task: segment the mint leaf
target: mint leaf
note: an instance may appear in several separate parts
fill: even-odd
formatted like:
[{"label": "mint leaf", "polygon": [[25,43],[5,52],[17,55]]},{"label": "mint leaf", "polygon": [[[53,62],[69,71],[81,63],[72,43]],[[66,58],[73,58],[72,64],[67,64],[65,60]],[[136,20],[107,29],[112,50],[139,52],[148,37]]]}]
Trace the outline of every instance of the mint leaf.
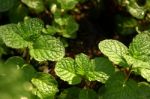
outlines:
[{"label": "mint leaf", "polygon": [[41,36],[35,41],[33,45],[30,49],[30,53],[31,57],[32,57],[39,61],[51,60],[52,61],[57,61],[64,57],[65,51],[65,50],[62,43],[57,39],[56,38],[51,36],[45,35],[46,36]]},{"label": "mint leaf", "polygon": [[17,0],[0,0],[0,12],[2,12],[7,11],[13,7],[16,1]]},{"label": "mint leaf", "polygon": [[21,0],[22,2],[32,9],[33,9],[38,13],[42,12],[43,10],[44,12],[44,8],[45,9],[43,0]]},{"label": "mint leaf", "polygon": [[0,27],[0,34],[2,38],[2,39],[6,45],[6,46],[14,48],[24,48],[28,46],[29,42],[25,41],[22,37],[23,36],[19,35],[17,30],[19,29],[17,28],[16,24],[8,24],[10,25],[5,25]]},{"label": "mint leaf", "polygon": [[81,89],[77,87],[73,87],[66,89],[59,95],[58,99],[78,99],[79,95]]},{"label": "mint leaf", "polygon": [[107,58],[102,57],[99,57],[95,58],[91,60],[92,62],[92,68],[88,73],[87,75],[89,80],[92,81],[98,81],[104,83],[105,83],[108,78],[113,74],[114,74],[115,70],[114,66],[113,65]]},{"label": "mint leaf", "polygon": [[143,19],[145,15],[147,10],[145,6],[139,6],[136,0],[128,0],[129,4],[128,2],[127,8],[130,14],[135,17],[139,19]]},{"label": "mint leaf", "polygon": [[75,20],[74,21],[73,17],[66,15],[63,17],[60,16],[58,17],[59,16],[55,17],[55,22],[59,25],[54,26],[57,28],[57,32],[64,37],[69,38],[75,38],[76,36],[76,31],[77,31],[79,27]]},{"label": "mint leaf", "polygon": [[140,33],[142,34],[138,34],[133,40],[129,47],[129,51],[132,56],[137,59],[147,62],[148,62],[150,58],[149,54],[150,56],[150,34],[148,33]]},{"label": "mint leaf", "polygon": [[73,59],[68,57],[69,58],[64,58],[61,60],[57,62],[55,69],[56,74],[63,80],[68,82],[70,84],[77,84],[81,82],[81,78],[76,74],[76,70],[74,69],[76,69],[75,65],[76,65],[74,60]]},{"label": "mint leaf", "polygon": [[80,91],[79,95],[79,99],[98,99],[98,95],[97,94],[94,90],[90,89],[84,89]]},{"label": "mint leaf", "polygon": [[43,73],[37,73],[35,77],[34,78],[33,77],[31,81],[32,83],[35,87],[35,93],[33,94],[37,95],[40,99],[54,99],[54,97],[56,93],[57,91],[58,93],[57,83],[53,77],[49,74]]},{"label": "mint leaf", "polygon": [[79,75],[85,76],[88,72],[89,71],[92,69],[91,62],[88,56],[82,53],[77,55],[76,54],[75,61],[77,65],[76,66],[76,70],[77,74],[81,74]]},{"label": "mint leaf", "polygon": [[116,74],[110,77],[106,83],[105,87],[105,91],[103,95],[103,99],[140,99],[139,97],[138,90],[138,86],[136,82],[132,80],[128,79],[130,80],[126,80],[126,78],[124,74],[120,73],[116,73]]},{"label": "mint leaf", "polygon": [[107,56],[109,59],[110,60],[116,64],[122,66],[127,66],[126,62],[123,57],[124,55],[128,53],[128,49],[125,45],[120,42],[116,40],[104,40],[100,42],[98,46],[99,46],[99,48],[103,54]]},{"label": "mint leaf", "polygon": [[28,18],[24,20],[24,24],[23,22],[19,23],[18,23],[17,27],[18,25],[18,29],[17,33],[18,33],[22,36],[24,40],[32,42],[33,41],[34,42],[41,34],[42,29],[44,28],[44,24],[43,21],[37,18]]},{"label": "mint leaf", "polygon": [[77,0],[57,0],[58,3],[60,3],[62,9],[67,10],[73,9],[78,2]]},{"label": "mint leaf", "polygon": [[34,41],[40,36],[40,33],[43,27],[44,27],[43,23],[40,19],[34,18],[30,19],[26,19],[23,24],[23,22],[22,22],[16,25],[17,24],[11,24],[5,25],[0,27],[0,37],[2,37],[2,39],[6,45],[6,46],[14,48],[23,48],[31,46]]}]

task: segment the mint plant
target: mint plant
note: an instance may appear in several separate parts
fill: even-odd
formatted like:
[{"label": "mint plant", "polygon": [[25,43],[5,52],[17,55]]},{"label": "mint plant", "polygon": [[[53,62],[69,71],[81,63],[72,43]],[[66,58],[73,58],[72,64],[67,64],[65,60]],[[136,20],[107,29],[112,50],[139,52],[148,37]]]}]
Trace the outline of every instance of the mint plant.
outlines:
[{"label": "mint plant", "polygon": [[29,48],[29,52],[31,56],[32,57],[37,60],[39,61],[50,60],[55,61],[61,59],[64,55],[64,49],[63,45],[57,38],[50,36],[46,35],[42,35],[42,33],[41,32],[44,27],[44,26],[43,22],[39,19],[35,18],[31,19],[25,19],[24,24],[23,22],[16,24],[11,24],[5,25],[0,27],[0,31],[1,33],[0,35],[2,39],[6,45],[7,46],[13,48]]},{"label": "mint plant", "polygon": [[[114,73],[114,69],[111,63],[105,58],[101,58],[101,57],[93,59],[90,60],[87,55],[86,55],[82,53],[78,55],[76,55],[75,60],[69,57],[64,58],[61,60],[57,62],[55,69],[55,71],[57,75],[58,76],[63,80],[68,82],[70,84],[76,84],[80,83],[82,79],[84,79],[90,81],[98,81],[104,83],[105,83],[107,79],[108,79],[110,75]],[[106,70],[105,68],[110,68]]]},{"label": "mint plant", "polygon": [[142,34],[138,34],[133,40],[128,49],[124,44],[116,40],[105,40],[100,42],[99,45],[99,49],[113,62],[117,65],[122,66],[124,68],[130,68],[129,71],[131,72],[133,71],[139,74],[146,79],[148,80],[146,81],[150,81],[149,78],[149,67],[150,69],[149,60],[149,51],[150,45],[149,43],[150,37],[149,33],[140,33]]}]

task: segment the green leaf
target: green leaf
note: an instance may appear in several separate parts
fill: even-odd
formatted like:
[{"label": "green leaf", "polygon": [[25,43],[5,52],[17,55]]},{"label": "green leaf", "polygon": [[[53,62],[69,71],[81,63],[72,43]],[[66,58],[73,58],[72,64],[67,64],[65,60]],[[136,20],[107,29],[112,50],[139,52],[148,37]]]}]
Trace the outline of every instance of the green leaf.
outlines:
[{"label": "green leaf", "polygon": [[135,58],[129,55],[124,55],[124,57],[129,66],[132,66],[132,70],[133,69],[141,68],[150,69],[150,64],[147,62],[145,62],[141,60]]},{"label": "green leaf", "polygon": [[36,90],[35,91],[35,95],[36,95],[41,99],[54,99],[54,97],[56,93],[57,91],[58,93],[57,83],[53,77],[49,74],[43,73],[37,73],[37,74],[34,78],[33,77],[31,81],[34,86],[35,86]]},{"label": "green leaf", "polygon": [[3,40],[6,45],[6,46],[14,48],[24,48],[28,46],[29,42],[26,41],[19,35],[17,30],[18,30],[17,26],[14,24],[8,24],[10,25],[5,25],[0,27],[0,34]]},{"label": "green leaf", "polygon": [[46,60],[57,61],[64,57],[65,51],[65,50],[62,43],[57,39],[56,38],[51,36],[45,35],[46,36],[41,36],[34,42],[33,47],[30,48],[30,53],[31,57],[32,57],[38,61],[44,61]]},{"label": "green leaf", "polygon": [[141,82],[137,85],[139,85],[139,92],[141,95],[140,94],[140,99],[149,99],[150,97],[150,84],[149,84],[145,82]]},{"label": "green leaf", "polygon": [[24,59],[21,57],[17,56],[13,56],[13,57],[8,58],[6,62],[4,63],[9,66],[9,65],[13,66],[11,65],[15,66],[16,69],[20,69],[25,63]]},{"label": "green leaf", "polygon": [[138,34],[133,40],[129,47],[129,51],[132,56],[137,59],[141,60],[145,62],[148,62],[150,58],[149,54],[150,56],[150,34],[148,33],[140,33],[142,34]]},{"label": "green leaf", "polygon": [[135,18],[130,17],[126,17],[119,15],[117,15],[116,18],[116,30],[118,34],[124,35],[128,35],[132,34],[136,32],[135,29],[135,28],[137,25],[137,20],[133,19]]},{"label": "green leaf", "polygon": [[81,89],[77,87],[73,87],[66,89],[59,95],[58,99],[78,99],[79,95]]},{"label": "green leaf", "polygon": [[90,89],[84,89],[82,90],[81,90],[79,95],[79,99],[98,99],[98,95],[97,94],[94,90]]},{"label": "green leaf", "polygon": [[116,64],[122,66],[127,66],[126,62],[123,57],[124,55],[128,53],[128,49],[125,45],[120,42],[116,40],[104,40],[100,42],[98,46],[99,46],[99,48],[103,54],[107,56],[109,59],[110,60]]},{"label": "green leaf", "polygon": [[23,78],[27,81],[31,81],[31,79],[35,76],[36,72],[36,71],[33,67],[33,66],[28,64],[24,64],[21,68],[21,71],[23,75]]},{"label": "green leaf", "polygon": [[75,61],[77,65],[76,68],[77,75],[78,74],[82,76],[86,76],[89,70],[90,71],[92,68],[91,64],[92,65],[90,60],[88,56],[82,53],[77,55],[76,54]]},{"label": "green leaf", "polygon": [[42,12],[42,10],[43,12],[45,8],[43,0],[21,0],[22,2],[32,9],[33,9],[38,13]]},{"label": "green leaf", "polygon": [[140,6],[137,2],[136,0],[128,0],[129,4],[128,2],[127,8],[130,14],[135,17],[139,19],[143,19],[145,15],[147,10],[145,6]]},{"label": "green leaf", "polygon": [[78,2],[78,0],[57,0],[58,3],[60,3],[62,9],[67,10],[73,9]]},{"label": "green leaf", "polygon": [[18,24],[19,25],[14,24],[10,24],[6,25],[0,27],[0,35],[2,38],[4,42],[8,47],[17,48],[23,48],[31,46],[34,41],[40,36],[40,33],[44,26],[42,21],[39,19],[35,18],[29,19],[31,18],[27,19],[24,22],[23,24],[23,22]]},{"label": "green leaf", "polygon": [[57,62],[55,69],[55,71],[57,75],[58,76],[63,80],[68,82],[70,84],[77,84],[81,82],[81,78],[76,74],[76,70],[74,69],[76,69],[75,65],[76,65],[74,60],[73,59],[68,57],[69,58],[64,58],[61,60]]},{"label": "green leaf", "polygon": [[22,36],[24,40],[28,41],[33,42],[41,35],[41,32],[44,27],[44,25],[43,21],[37,18],[27,18],[24,20],[24,24],[22,21],[22,23],[18,23],[18,31],[16,32],[19,32],[21,36]]},{"label": "green leaf", "polygon": [[126,78],[124,74],[120,73],[116,73],[115,75],[111,76],[107,82],[106,83],[105,87],[105,91],[103,95],[103,99],[140,99],[139,97],[138,90],[138,86],[136,82],[132,80],[128,79],[130,80],[126,80]]},{"label": "green leaf", "polygon": [[139,71],[142,77],[145,78],[149,83],[150,81],[150,69],[140,68]]},{"label": "green leaf", "polygon": [[104,83],[105,83],[108,78],[113,74],[114,74],[115,70],[113,64],[106,58],[102,57],[99,57],[95,58],[91,60],[93,65],[92,64],[93,67],[88,73],[87,75],[89,80],[92,81],[98,81]]},{"label": "green leaf", "polygon": [[73,19],[74,18],[68,15],[66,15],[63,17],[59,16],[61,17],[57,17],[56,16],[55,21],[58,25],[56,25],[57,31],[58,33],[64,37],[69,38],[76,38],[76,31],[77,31],[79,27],[75,20]]},{"label": "green leaf", "polygon": [[0,12],[8,11],[8,10],[12,8],[17,1],[15,0],[0,0]]}]

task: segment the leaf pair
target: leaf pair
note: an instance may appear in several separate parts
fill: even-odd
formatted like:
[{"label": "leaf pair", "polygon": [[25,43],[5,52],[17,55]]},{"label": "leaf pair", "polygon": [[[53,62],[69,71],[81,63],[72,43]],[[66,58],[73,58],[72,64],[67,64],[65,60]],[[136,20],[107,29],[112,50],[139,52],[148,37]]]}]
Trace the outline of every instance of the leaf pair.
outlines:
[{"label": "leaf pair", "polygon": [[[132,66],[132,71],[134,71],[141,75],[142,76],[149,81],[150,81],[150,63],[149,58],[150,60],[150,34],[148,33],[140,33],[142,34],[138,34],[133,40],[129,47],[129,49],[123,44],[120,42],[116,40],[105,40],[100,42],[99,44],[99,48],[102,52],[104,54],[110,59],[110,61],[114,62],[116,64],[124,67],[128,67]],[[146,72],[148,73],[145,73]]]},{"label": "leaf pair", "polygon": [[[57,62],[55,69],[55,71],[57,75],[58,76],[63,80],[68,82],[70,84],[76,84],[80,83],[82,78],[86,79],[90,81],[98,81],[103,83],[108,79],[110,75],[114,73],[114,69],[112,63],[108,60],[105,58],[97,58],[90,60],[85,54],[81,53],[82,54],[76,55],[75,60],[69,57],[65,58],[64,58],[61,60]],[[109,69],[106,69],[107,68]]]},{"label": "leaf pair", "polygon": [[48,60],[55,61],[61,59],[64,55],[65,54],[63,45],[59,40],[54,37],[47,35],[42,35],[41,32],[44,27],[44,26],[43,22],[40,19],[34,18],[30,19],[25,19],[24,23],[12,24],[5,25],[0,27],[0,36],[6,45],[6,46],[14,48],[24,48],[28,47],[30,52],[31,57],[32,57],[39,61],[43,61]]}]

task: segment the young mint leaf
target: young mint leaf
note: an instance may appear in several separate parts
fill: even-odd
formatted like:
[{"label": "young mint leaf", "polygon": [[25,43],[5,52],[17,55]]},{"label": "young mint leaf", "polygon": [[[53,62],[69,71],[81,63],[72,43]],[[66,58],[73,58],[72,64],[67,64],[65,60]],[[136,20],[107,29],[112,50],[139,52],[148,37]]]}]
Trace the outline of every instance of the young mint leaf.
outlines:
[{"label": "young mint leaf", "polygon": [[0,12],[8,11],[8,10],[12,8],[17,1],[15,0],[0,0]]},{"label": "young mint leaf", "polygon": [[46,35],[44,36],[41,35],[33,44],[33,45],[30,49],[30,53],[31,57],[32,57],[39,61],[43,61],[48,60],[55,61],[59,60],[64,57],[65,51],[65,50],[62,43],[57,39],[54,37]]},{"label": "young mint leaf", "polygon": [[147,10],[145,6],[142,6],[138,5],[137,1],[135,0],[128,0],[128,3],[127,8],[130,14],[134,17],[138,18],[139,19],[143,19],[146,13],[146,9]]},{"label": "young mint leaf", "polygon": [[79,95],[81,89],[77,87],[73,87],[66,89],[59,95],[58,99],[78,99]]},{"label": "young mint leaf", "polygon": [[74,18],[68,15],[66,15],[63,17],[60,16],[58,17],[59,16],[55,17],[55,22],[59,25],[54,26],[57,28],[57,32],[64,37],[69,38],[75,38],[76,36],[76,31],[77,31],[79,27],[75,20],[73,19]]},{"label": "young mint leaf", "polygon": [[108,78],[113,74],[115,73],[115,70],[112,63],[106,58],[102,57],[98,57],[96,58],[95,58],[91,60],[92,62],[92,68],[88,73],[87,75],[89,80],[92,81],[98,81],[104,83],[105,83]]},{"label": "young mint leaf", "polygon": [[36,90],[35,91],[35,95],[36,95],[41,99],[54,99],[55,94],[58,92],[57,83],[53,77],[49,74],[43,73],[37,73],[35,77],[34,78],[33,77],[31,81],[33,85],[34,85]]},{"label": "young mint leaf", "polygon": [[57,0],[58,3],[60,3],[62,9],[67,10],[73,9],[78,2],[78,0]]},{"label": "young mint leaf", "polygon": [[92,68],[91,62],[88,56],[82,53],[77,55],[76,54],[75,61],[77,65],[76,68],[77,75],[78,74],[82,76],[86,76],[89,70],[90,71]]},{"label": "young mint leaf", "polygon": [[43,27],[44,27],[43,23],[40,19],[34,18],[30,19],[26,19],[24,22],[23,24],[23,22],[18,24],[19,25],[13,24],[5,25],[0,27],[0,37],[2,37],[2,39],[4,42],[8,47],[17,48],[23,48],[31,46],[34,41],[40,36],[40,33]]},{"label": "young mint leaf", "polygon": [[125,45],[120,42],[116,40],[104,40],[100,42],[98,46],[99,46],[99,48],[103,54],[107,56],[109,59],[110,60],[116,64],[122,66],[127,66],[127,64],[123,57],[124,55],[128,53],[128,49]]},{"label": "young mint leaf", "polygon": [[150,34],[148,33],[141,33],[137,35],[133,40],[129,47],[129,51],[132,56],[137,59],[147,62],[148,62],[150,58],[149,54],[150,56]]},{"label": "young mint leaf", "polygon": [[79,99],[98,99],[98,95],[97,94],[94,90],[90,89],[84,89],[80,91],[79,95]]},{"label": "young mint leaf", "polygon": [[21,33],[20,34],[23,38],[24,40],[34,42],[36,39],[37,38],[40,36],[41,32],[44,27],[44,25],[43,21],[37,18],[28,18],[24,20],[24,24],[23,22],[19,23],[18,23],[17,27],[18,25],[18,29],[17,33]]},{"label": "young mint leaf", "polygon": [[77,84],[81,82],[81,78],[76,74],[76,70],[74,69],[76,69],[75,65],[76,65],[74,60],[73,59],[68,57],[69,58],[64,58],[61,60],[57,62],[55,69],[56,74],[63,80],[68,82],[70,84]]},{"label": "young mint leaf", "polygon": [[116,74],[110,77],[106,83],[105,87],[105,91],[103,95],[103,99],[141,99],[139,98],[138,89],[139,91],[138,86],[138,85],[135,81],[128,79],[130,80],[126,80],[126,76],[122,73],[116,73]]},{"label": "young mint leaf", "polygon": [[32,9],[33,9],[38,13],[42,12],[42,10],[43,12],[45,8],[43,0],[21,0],[22,2]]}]

